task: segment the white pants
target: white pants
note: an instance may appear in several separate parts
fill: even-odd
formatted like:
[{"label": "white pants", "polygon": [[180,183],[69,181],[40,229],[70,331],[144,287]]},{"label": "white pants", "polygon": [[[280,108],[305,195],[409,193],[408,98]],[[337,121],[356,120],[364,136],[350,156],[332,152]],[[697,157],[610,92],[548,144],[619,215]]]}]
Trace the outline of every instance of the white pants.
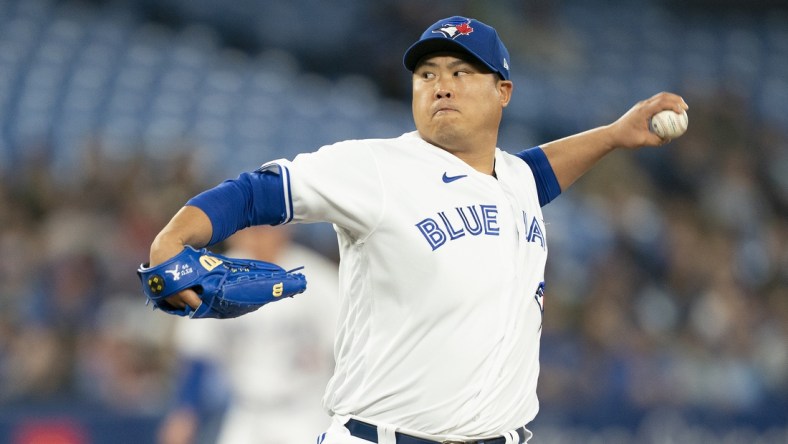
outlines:
[{"label": "white pants", "polygon": [[[336,416],[332,418],[332,423],[326,432],[317,438],[317,444],[368,444],[371,442],[366,440],[352,436],[348,430],[344,425],[348,419],[347,417],[338,417]],[[387,430],[383,430],[379,429],[378,444],[396,444],[395,429]],[[506,444],[513,444],[519,442],[516,435],[510,439],[507,439]],[[526,430],[526,443],[531,439],[532,435],[530,431]]]}]

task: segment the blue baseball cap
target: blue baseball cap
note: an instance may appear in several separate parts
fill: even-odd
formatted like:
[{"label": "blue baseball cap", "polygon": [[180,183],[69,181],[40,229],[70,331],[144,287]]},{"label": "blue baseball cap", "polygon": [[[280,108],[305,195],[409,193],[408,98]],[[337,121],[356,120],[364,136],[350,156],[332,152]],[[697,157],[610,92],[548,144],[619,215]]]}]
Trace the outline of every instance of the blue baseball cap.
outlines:
[{"label": "blue baseball cap", "polygon": [[501,77],[506,80],[510,80],[509,65],[509,53],[497,33],[495,29],[475,19],[457,16],[440,20],[432,25],[423,33],[418,41],[408,48],[403,57],[404,66],[412,72],[420,60],[427,54],[444,51],[459,51],[470,55]]}]

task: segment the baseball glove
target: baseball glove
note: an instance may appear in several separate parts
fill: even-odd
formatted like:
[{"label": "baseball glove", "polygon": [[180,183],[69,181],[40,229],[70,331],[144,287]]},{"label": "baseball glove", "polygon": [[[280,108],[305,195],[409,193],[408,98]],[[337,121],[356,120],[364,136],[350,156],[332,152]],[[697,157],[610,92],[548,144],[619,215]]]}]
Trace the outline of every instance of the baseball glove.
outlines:
[{"label": "baseball glove", "polygon": [[[306,277],[298,272],[302,267],[287,271],[277,265],[263,261],[230,258],[213,253],[205,249],[197,250],[187,245],[182,252],[162,264],[149,268],[147,264],[142,264],[137,271],[142,283],[143,292],[154,306],[170,314],[195,318],[234,318],[256,310],[265,304],[301,293],[306,290]],[[184,309],[177,309],[165,300],[167,298],[187,288],[193,289],[200,297],[203,302],[195,311],[187,305]]]}]

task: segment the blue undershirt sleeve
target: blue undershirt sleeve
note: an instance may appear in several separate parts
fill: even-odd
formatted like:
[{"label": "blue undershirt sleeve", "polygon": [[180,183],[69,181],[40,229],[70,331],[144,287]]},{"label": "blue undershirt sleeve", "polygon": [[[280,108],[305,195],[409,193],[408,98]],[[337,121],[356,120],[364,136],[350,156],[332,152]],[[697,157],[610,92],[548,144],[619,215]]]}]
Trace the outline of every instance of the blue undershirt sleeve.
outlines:
[{"label": "blue undershirt sleeve", "polygon": [[243,172],[237,179],[227,180],[213,188],[205,191],[190,199],[186,204],[199,208],[207,214],[212,224],[213,231],[211,239],[208,245],[213,245],[225,239],[237,231],[253,225],[277,225],[285,221],[285,213],[284,190],[282,178],[279,174],[269,171]]},{"label": "blue undershirt sleeve", "polygon": [[515,154],[515,155],[523,160],[528,164],[532,171],[535,179],[540,206],[544,207],[561,193],[560,185],[548,160],[541,147],[536,147],[527,149]]}]

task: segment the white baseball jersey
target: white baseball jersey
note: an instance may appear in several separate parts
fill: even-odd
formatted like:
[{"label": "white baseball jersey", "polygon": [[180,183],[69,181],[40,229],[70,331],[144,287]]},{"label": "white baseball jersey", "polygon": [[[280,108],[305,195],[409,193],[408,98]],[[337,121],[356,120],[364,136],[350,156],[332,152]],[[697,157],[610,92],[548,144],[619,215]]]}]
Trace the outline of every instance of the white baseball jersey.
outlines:
[{"label": "white baseball jersey", "polygon": [[497,148],[495,155],[495,177],[478,172],[457,157],[424,141],[415,131],[393,139],[347,141],[324,147],[316,152],[266,164],[262,168],[280,172],[284,180],[288,222],[328,221],[334,224],[340,247],[340,310],[335,349],[336,367],[324,397],[324,406],[335,415],[352,415],[374,423],[395,425],[404,432],[413,431],[431,435],[490,436],[520,427],[533,419],[539,409],[536,394],[542,314],[541,290],[547,254],[545,229],[532,171],[524,161]]}]

